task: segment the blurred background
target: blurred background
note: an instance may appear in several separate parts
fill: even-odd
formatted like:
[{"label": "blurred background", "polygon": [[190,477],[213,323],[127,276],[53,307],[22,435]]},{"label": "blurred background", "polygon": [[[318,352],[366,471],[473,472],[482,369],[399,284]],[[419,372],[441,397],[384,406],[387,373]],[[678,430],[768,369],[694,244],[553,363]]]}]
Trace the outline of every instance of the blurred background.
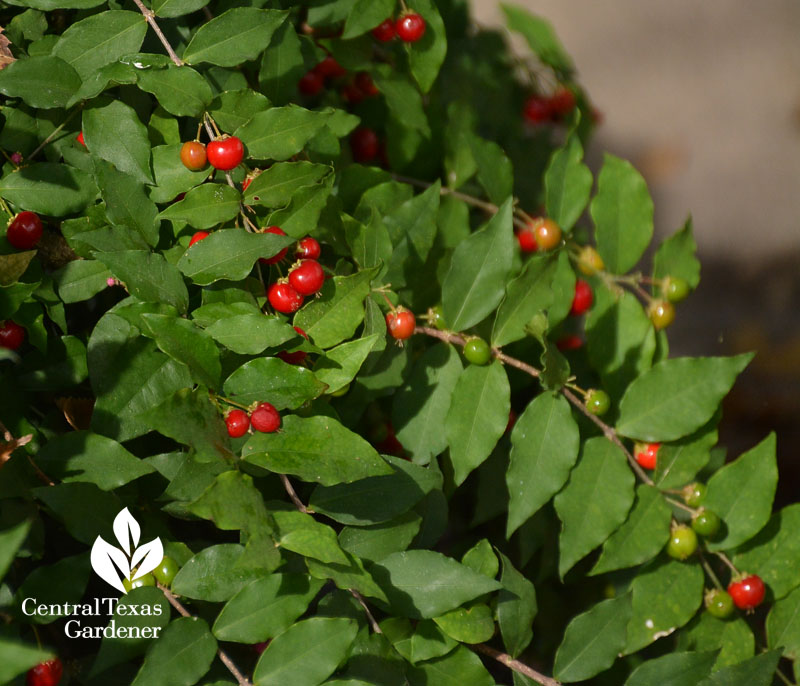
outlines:
[{"label": "blurred background", "polygon": [[[800,500],[800,461],[794,456],[800,441],[800,59],[800,4],[795,0],[672,0],[668,3],[627,0],[513,0],[550,21],[576,64],[579,80],[604,118],[587,156],[595,171],[605,150],[630,160],[647,179],[655,202],[656,233],[660,238],[678,230],[691,212],[702,265],[702,282],[693,296],[678,306],[676,321],[669,330],[673,355],[720,355],[756,349],[759,353],[726,402],[720,441],[733,457],[756,444],[769,430],[777,430],[781,475],[779,501]],[[500,25],[501,17],[498,0],[473,0],[475,17],[483,24]]]}]

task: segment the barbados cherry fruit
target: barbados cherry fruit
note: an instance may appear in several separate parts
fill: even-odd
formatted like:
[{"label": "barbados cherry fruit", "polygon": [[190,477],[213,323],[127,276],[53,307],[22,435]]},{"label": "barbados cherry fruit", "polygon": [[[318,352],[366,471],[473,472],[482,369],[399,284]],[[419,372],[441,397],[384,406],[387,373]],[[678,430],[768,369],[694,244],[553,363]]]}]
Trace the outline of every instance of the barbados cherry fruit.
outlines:
[{"label": "barbados cherry fruit", "polygon": [[601,257],[595,248],[591,246],[584,246],[580,251],[578,257],[578,268],[585,275],[590,276],[604,269],[605,265]]},{"label": "barbados cherry fruit", "polygon": [[374,28],[373,28],[371,32],[374,38],[380,42],[389,42],[393,40],[396,35],[394,23],[391,18],[388,18]]},{"label": "barbados cherry fruit", "polygon": [[206,147],[197,140],[184,142],[180,151],[180,157],[181,161],[185,167],[193,171],[197,171],[202,169],[206,166],[207,160],[207,156]]},{"label": "barbados cherry fruit", "polygon": [[169,587],[177,574],[179,567],[176,561],[170,557],[164,556],[159,564],[152,572],[152,574],[158,582],[167,587]]},{"label": "barbados cherry fruit", "polygon": [[606,413],[610,407],[610,398],[605,391],[598,389],[590,389],[587,393],[585,399],[585,405],[587,410],[593,415],[600,416]]},{"label": "barbados cherry fruit", "polygon": [[699,482],[695,482],[684,487],[683,494],[684,502],[691,507],[697,507],[701,505],[705,497],[707,490],[705,484]]},{"label": "barbados cherry fruit", "polygon": [[404,13],[396,22],[395,27],[396,34],[403,42],[410,43],[416,42],[422,38],[426,29],[426,22],[422,16],[414,12]]},{"label": "barbados cherry fruit", "polygon": [[656,468],[657,462],[657,455],[660,447],[660,443],[636,443],[634,451],[635,458],[638,464],[645,469],[652,470]]},{"label": "barbados cherry fruit", "polygon": [[661,330],[667,327],[674,321],[675,315],[674,305],[666,300],[653,300],[648,308],[648,317],[656,330]]},{"label": "barbados cherry fruit", "polygon": [[63,666],[60,658],[54,658],[38,664],[29,670],[26,675],[26,686],[57,686],[61,679],[63,672]]},{"label": "barbados cherry fruit", "polygon": [[550,100],[537,95],[532,95],[526,100],[523,112],[524,118],[529,122],[533,124],[538,124],[549,120],[551,116]]},{"label": "barbados cherry fruit", "polygon": [[24,341],[26,333],[25,329],[12,320],[6,320],[0,327],[0,347],[12,350],[18,349]]},{"label": "barbados cherry fruit", "polygon": [[405,340],[413,335],[416,324],[416,320],[414,314],[405,308],[401,306],[390,312],[386,315],[386,322],[390,335],[397,340]]},{"label": "barbados cherry fruit", "polygon": [[668,301],[672,303],[682,302],[689,294],[690,290],[689,283],[684,279],[670,276],[665,278],[662,283],[662,292]]},{"label": "barbados cherry fruit", "polygon": [[[284,350],[277,353],[277,357],[289,364],[298,365],[302,363],[306,359],[307,353],[301,350],[292,352]],[[297,326],[293,326],[296,333],[308,340],[308,336],[303,329]]]},{"label": "barbados cherry fruit", "polygon": [[593,293],[589,283],[579,278],[576,282],[573,300],[571,307],[570,314],[574,316],[578,316],[584,314],[591,306],[593,302]]},{"label": "barbados cherry fruit", "polygon": [[764,598],[766,589],[762,579],[757,575],[743,575],[729,584],[727,590],[737,608],[744,610],[751,610],[760,605]]},{"label": "barbados cherry fruit", "polygon": [[325,279],[325,275],[322,268],[316,260],[308,259],[300,261],[299,265],[291,270],[288,277],[289,283],[300,295],[305,296],[313,295],[321,289]]},{"label": "barbados cherry fruit", "polygon": [[675,559],[684,560],[691,556],[696,551],[698,543],[696,534],[691,528],[685,525],[677,525],[672,530],[666,547],[666,551],[669,556]]},{"label": "barbados cherry fruit", "polygon": [[281,421],[279,413],[271,403],[263,402],[251,413],[251,423],[254,429],[260,432],[267,433],[275,432],[280,426]]},{"label": "barbados cherry fruit", "polygon": [[38,244],[43,232],[43,228],[41,220],[35,213],[28,211],[24,211],[19,213],[9,222],[6,237],[10,244],[14,247],[21,250],[29,250],[33,248]]},{"label": "barbados cherry fruit", "polygon": [[556,222],[548,218],[537,218],[531,224],[536,242],[539,248],[546,251],[552,250],[560,244],[562,235],[561,229]]},{"label": "barbados cherry fruit", "polygon": [[441,305],[437,305],[429,309],[428,314],[428,320],[436,329],[443,330],[447,328],[444,318],[442,306]]},{"label": "barbados cherry fruit", "polygon": [[[259,261],[264,264],[275,264],[281,261],[286,255],[288,251],[288,248],[282,248],[275,256],[268,258],[259,258]],[[286,236],[286,234],[279,226],[270,226],[262,230],[265,233],[269,233],[282,236]]]},{"label": "barbados cherry fruit", "polygon": [[318,63],[312,70],[324,79],[331,79],[338,78],[346,74],[346,69],[340,65],[336,59],[331,55],[327,55],[323,60]]},{"label": "barbados cherry fruit", "polygon": [[378,136],[372,129],[364,127],[358,127],[350,136],[350,142],[353,158],[357,163],[365,164],[373,160],[379,155],[380,147]]},{"label": "barbados cherry fruit", "polygon": [[203,231],[199,231],[194,233],[191,238],[188,247],[191,247],[196,243],[206,238],[210,235],[209,232]]},{"label": "barbados cherry fruit", "polygon": [[490,347],[486,341],[479,337],[475,337],[468,340],[464,346],[463,351],[464,356],[471,364],[480,365],[484,365],[489,362],[491,355]]},{"label": "barbados cherry fruit", "polygon": [[319,94],[324,87],[324,78],[314,70],[310,70],[299,79],[298,86],[299,91],[305,95],[312,96]]},{"label": "barbados cherry fruit", "polygon": [[549,104],[551,116],[555,118],[559,118],[568,114],[575,108],[576,102],[574,93],[566,87],[561,87],[553,93],[549,99]]},{"label": "barbados cherry fruit", "polygon": [[723,590],[719,589],[713,589],[706,593],[704,599],[704,604],[707,611],[712,616],[720,619],[724,619],[732,615],[734,611],[734,601],[730,594]]},{"label": "barbados cherry fruit", "polygon": [[269,302],[276,311],[286,314],[290,314],[295,312],[303,305],[304,297],[295,290],[289,283],[283,282],[278,282],[270,286],[267,294]]},{"label": "barbados cherry fruit", "polygon": [[528,253],[536,252],[538,248],[534,231],[530,227],[517,231],[516,236],[521,252]]},{"label": "barbados cherry fruit", "polygon": [[573,334],[574,335],[567,335],[560,338],[556,341],[557,348],[561,351],[567,351],[579,349],[583,346],[583,341],[581,337]]},{"label": "barbados cherry fruit", "polygon": [[250,424],[250,417],[246,412],[240,409],[233,409],[226,415],[225,420],[227,430],[230,437],[234,438],[238,438],[244,435],[248,431]]},{"label": "barbados cherry fruit", "polygon": [[299,259],[319,259],[321,252],[321,248],[319,242],[312,237],[308,236],[298,242],[295,252],[295,256]]},{"label": "barbados cherry fruit", "polygon": [[242,142],[237,136],[229,136],[214,140],[207,145],[206,151],[208,162],[216,169],[224,171],[232,170],[242,162],[244,155],[244,147]]},{"label": "barbados cherry fruit", "polygon": [[703,508],[693,516],[691,525],[693,530],[698,534],[707,538],[712,538],[718,533],[721,525],[721,521],[718,515],[713,511]]},{"label": "barbados cherry fruit", "polygon": [[85,149],[87,147],[85,142],[84,135],[82,131],[80,131],[78,135],[76,137],[76,141],[82,145]]}]

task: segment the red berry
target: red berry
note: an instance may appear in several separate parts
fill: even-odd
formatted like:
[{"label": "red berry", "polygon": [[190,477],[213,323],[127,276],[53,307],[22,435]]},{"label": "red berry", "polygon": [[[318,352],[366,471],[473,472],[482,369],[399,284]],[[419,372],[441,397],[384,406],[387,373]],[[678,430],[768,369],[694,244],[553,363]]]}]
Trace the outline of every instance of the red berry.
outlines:
[{"label": "red berry", "polygon": [[734,603],[739,609],[746,610],[751,610],[760,605],[764,598],[765,594],[765,586],[761,578],[757,575],[748,575],[740,580],[733,582],[728,586],[727,590],[733,599]]},{"label": "red berry", "polygon": [[280,426],[281,421],[279,413],[273,405],[267,402],[263,402],[251,414],[251,423],[254,429],[260,432],[271,433],[277,430]]},{"label": "red berry", "polygon": [[[264,264],[274,264],[280,262],[286,255],[288,251],[288,247],[281,249],[275,256],[268,258],[259,258],[259,261]],[[286,234],[279,226],[270,226],[263,230],[264,233],[269,233],[282,236],[286,236]]]},{"label": "red berry", "polygon": [[358,127],[350,136],[350,143],[354,160],[359,163],[364,164],[373,160],[378,156],[380,147],[377,134],[371,129],[364,127]]},{"label": "red berry", "polygon": [[394,23],[391,18],[388,18],[373,29],[372,32],[373,37],[380,42],[389,42],[393,40],[396,35]]},{"label": "red berry", "polygon": [[240,409],[234,409],[229,412],[225,418],[226,425],[229,436],[234,438],[238,438],[244,435],[247,431],[250,425],[250,419],[247,413]]},{"label": "red berry", "polygon": [[362,71],[357,73],[354,82],[356,87],[367,97],[372,97],[378,95],[379,92],[372,79],[369,73],[364,71]]},{"label": "red berry", "polygon": [[57,686],[61,679],[63,672],[63,666],[59,658],[56,658],[40,663],[29,670],[26,676],[26,686]]},{"label": "red berry", "polygon": [[298,88],[303,95],[314,96],[321,92],[324,86],[324,79],[318,73],[312,70],[305,74],[298,82]]},{"label": "red berry", "polygon": [[590,285],[582,279],[576,280],[574,296],[570,312],[571,315],[578,316],[584,314],[591,306],[593,302],[593,293]]},{"label": "red berry", "polygon": [[519,231],[518,231],[516,235],[521,251],[525,253],[531,253],[537,251],[538,247],[533,229],[524,229]]},{"label": "red berry", "polygon": [[559,339],[556,343],[557,348],[561,351],[567,351],[579,349],[583,346],[583,340],[578,335],[566,335]]},{"label": "red berry", "polygon": [[340,65],[336,59],[332,55],[328,55],[312,69],[313,71],[323,79],[333,79],[346,75],[346,69]]},{"label": "red berry", "polygon": [[196,243],[206,238],[211,234],[205,231],[199,231],[194,233],[190,240],[188,248]]},{"label": "red berry", "polygon": [[29,211],[24,211],[19,213],[9,222],[6,236],[10,244],[17,249],[25,250],[29,250],[35,247],[38,243],[42,235],[43,231],[42,223],[37,214]]},{"label": "red berry", "polygon": [[401,16],[396,22],[395,29],[398,37],[404,42],[410,43],[420,40],[424,34],[426,29],[426,24],[424,19],[421,15],[411,12]]},{"label": "red berry", "polygon": [[260,175],[261,171],[259,168],[255,170],[251,171],[243,181],[242,184],[242,193],[244,193],[255,178]]},{"label": "red berry", "polygon": [[356,105],[365,100],[366,94],[353,83],[345,85],[341,92],[343,99],[350,104]]},{"label": "red berry", "polygon": [[312,237],[307,236],[298,242],[295,252],[295,256],[302,259],[319,259],[321,252],[321,248],[319,242]]},{"label": "red berry", "polygon": [[78,135],[76,137],[76,141],[78,142],[85,147],[86,147],[85,141],[84,139],[84,135],[82,131],[80,131]]},{"label": "red berry", "polygon": [[309,296],[315,294],[321,289],[325,279],[325,274],[322,268],[316,260],[306,259],[300,262],[300,264],[289,272],[289,283],[297,292],[304,296]]},{"label": "red berry", "polygon": [[536,124],[544,122],[549,120],[551,116],[551,104],[550,100],[537,95],[531,95],[526,101],[523,112],[524,117],[528,122]]},{"label": "red berry", "polygon": [[[302,363],[308,354],[304,351],[296,351],[292,352],[286,351],[280,351],[277,355],[280,359],[289,364],[297,365]],[[308,341],[308,336],[304,330],[297,326],[293,326],[294,330]]]},{"label": "red berry", "polygon": [[647,444],[637,444],[635,448],[635,458],[638,464],[645,469],[652,470],[656,468],[657,462],[657,456],[661,443],[649,443]]},{"label": "red berry", "polygon": [[11,320],[6,320],[0,327],[0,347],[15,350],[21,346],[25,339],[26,331],[22,326]]},{"label": "red berry", "polygon": [[273,308],[277,311],[286,314],[294,313],[302,306],[304,298],[288,283],[275,283],[270,286],[268,290],[268,299]]},{"label": "red berry", "polygon": [[232,170],[240,164],[244,156],[244,147],[241,140],[235,136],[228,136],[230,137],[216,139],[208,144],[207,149],[207,155],[208,161],[214,168],[225,171]]},{"label": "red berry", "polygon": [[409,338],[414,332],[416,322],[414,314],[402,306],[386,314],[386,322],[390,335],[397,340],[404,340]]},{"label": "red berry", "polygon": [[576,102],[574,93],[565,87],[561,87],[549,98],[549,105],[552,116],[559,117],[569,114],[575,108]]},{"label": "red berry", "polygon": [[197,171],[202,169],[206,166],[207,160],[207,155],[206,148],[200,141],[187,141],[183,143],[180,152],[180,157],[181,161],[185,167],[193,171]]},{"label": "red berry", "polygon": [[20,165],[24,159],[21,152],[13,152],[9,158],[13,165]]}]

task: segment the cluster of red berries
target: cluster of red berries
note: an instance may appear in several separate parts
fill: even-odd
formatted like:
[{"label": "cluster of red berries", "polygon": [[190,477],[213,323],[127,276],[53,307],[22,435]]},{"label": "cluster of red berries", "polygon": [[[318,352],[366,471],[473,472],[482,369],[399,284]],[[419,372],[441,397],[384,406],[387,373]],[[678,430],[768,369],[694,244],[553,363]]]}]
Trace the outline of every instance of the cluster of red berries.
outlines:
[{"label": "cluster of red berries", "polygon": [[416,12],[410,11],[403,13],[399,18],[395,20],[388,18],[372,30],[373,37],[380,42],[386,43],[398,38],[402,41],[408,43],[413,43],[419,41],[425,33],[426,29],[426,23],[424,18]]},{"label": "cluster of red berries", "polygon": [[281,422],[280,414],[270,402],[262,402],[249,413],[241,409],[232,409],[225,415],[225,421],[229,437],[238,438],[247,433],[250,427],[257,431],[265,433],[271,433],[276,431],[280,428]]},{"label": "cluster of red berries", "polygon": [[532,253],[539,250],[548,251],[553,249],[561,243],[562,231],[559,225],[553,219],[542,217],[538,217],[530,221],[525,227],[518,229],[516,235],[518,243],[522,252],[527,253]]},{"label": "cluster of red berries", "polygon": [[31,250],[36,246],[41,238],[43,231],[43,226],[41,220],[37,214],[29,211],[22,211],[17,214],[9,221],[7,229],[6,237],[9,243],[15,248],[21,250]]},{"label": "cluster of red berries", "polygon": [[298,82],[298,88],[300,92],[306,95],[311,96],[317,95],[325,86],[327,82],[340,78],[346,74],[346,69],[340,65],[332,55],[328,55],[304,75]]},{"label": "cluster of red berries", "polygon": [[[306,296],[314,295],[319,292],[323,285],[326,277],[323,269],[317,260],[321,251],[319,243],[313,237],[306,237],[297,243],[295,254],[297,260],[289,271],[288,277],[270,285],[267,291],[267,298],[274,309],[280,313],[289,314],[296,312],[302,305]],[[265,264],[274,264],[281,261],[287,253],[288,248],[284,248],[277,254],[270,258],[259,258]],[[286,235],[284,231],[276,226],[265,228],[265,232],[280,235]]]},{"label": "cluster of red berries", "polygon": [[526,100],[523,112],[526,120],[531,123],[537,124],[549,121],[558,121],[567,115],[575,108],[576,100],[574,93],[567,88],[562,86],[549,96],[532,95]]},{"label": "cluster of red berries", "polygon": [[221,136],[205,145],[197,140],[185,142],[181,147],[180,158],[185,167],[193,171],[198,171],[204,169],[207,163],[216,169],[224,171],[230,171],[239,165],[244,157],[244,146],[241,140],[235,136]]}]

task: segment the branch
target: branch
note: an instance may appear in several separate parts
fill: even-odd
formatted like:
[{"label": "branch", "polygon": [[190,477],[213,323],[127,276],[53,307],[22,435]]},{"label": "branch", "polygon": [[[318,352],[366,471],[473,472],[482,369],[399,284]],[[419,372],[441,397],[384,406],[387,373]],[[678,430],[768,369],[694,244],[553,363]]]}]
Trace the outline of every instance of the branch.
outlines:
[{"label": "branch", "polygon": [[149,9],[139,0],[133,0],[137,6],[155,32],[174,64],[178,66],[183,66],[183,61],[178,56],[156,22],[154,13]]},{"label": "branch", "polygon": [[281,480],[287,493],[295,506],[299,511],[308,514],[313,513],[313,511],[303,504],[303,503],[297,495],[288,477],[284,474],[279,474]]},{"label": "branch", "polygon": [[[253,686],[250,681],[238,668],[224,650],[218,648],[217,653],[220,659],[237,681],[240,686]],[[169,589],[157,581],[158,588],[162,591],[169,602],[183,617],[192,617],[192,616]]]},{"label": "branch", "polygon": [[471,646],[473,650],[484,654],[503,664],[514,671],[532,679],[542,686],[561,686],[561,682],[542,674],[523,663],[513,658],[509,655],[501,652],[485,644],[479,644]]},{"label": "branch", "polygon": [[53,140],[54,140],[63,129],[76,114],[81,111],[83,104],[81,104],[69,114],[62,124],[52,131],[32,153],[25,158],[26,161],[30,161],[33,158],[46,146]]},{"label": "branch", "polygon": [[366,602],[361,594],[354,589],[349,589],[349,591],[354,598],[359,602],[366,615],[374,633],[381,634],[383,633],[378,623],[372,614]]}]

